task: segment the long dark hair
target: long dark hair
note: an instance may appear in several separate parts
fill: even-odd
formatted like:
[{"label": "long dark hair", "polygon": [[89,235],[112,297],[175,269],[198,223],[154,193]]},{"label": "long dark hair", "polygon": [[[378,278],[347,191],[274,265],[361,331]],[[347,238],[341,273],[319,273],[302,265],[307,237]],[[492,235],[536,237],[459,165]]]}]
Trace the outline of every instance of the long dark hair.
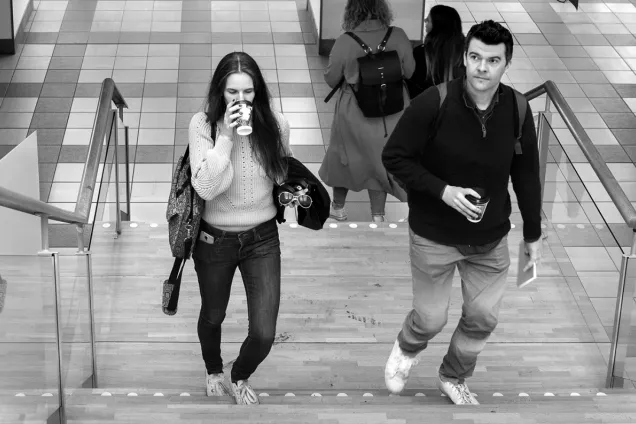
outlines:
[{"label": "long dark hair", "polygon": [[352,31],[363,22],[369,19],[376,19],[380,21],[384,27],[388,28],[390,26],[393,19],[393,15],[390,7],[386,0],[348,0],[346,4],[345,9],[342,28],[346,31]]},{"label": "long dark hair", "polygon": [[251,148],[255,154],[256,159],[264,169],[268,177],[274,182],[278,182],[286,177],[287,170],[286,163],[283,159],[286,154],[282,143],[279,125],[270,105],[271,96],[265,81],[257,64],[251,56],[243,52],[232,52],[222,58],[215,71],[211,81],[207,98],[206,115],[213,128],[218,121],[223,119],[227,107],[223,93],[229,76],[235,73],[244,73],[252,78],[255,96],[253,101],[252,118],[252,124],[253,132],[249,139]]},{"label": "long dark hair", "polygon": [[424,50],[426,61],[426,65],[427,79],[429,79],[436,85],[442,82],[451,80],[455,77],[454,70],[462,65],[463,61],[464,43],[465,39],[462,30],[462,24],[461,19],[458,13],[454,8],[444,5],[436,5],[431,8],[429,13],[432,29],[426,36],[424,42]]}]

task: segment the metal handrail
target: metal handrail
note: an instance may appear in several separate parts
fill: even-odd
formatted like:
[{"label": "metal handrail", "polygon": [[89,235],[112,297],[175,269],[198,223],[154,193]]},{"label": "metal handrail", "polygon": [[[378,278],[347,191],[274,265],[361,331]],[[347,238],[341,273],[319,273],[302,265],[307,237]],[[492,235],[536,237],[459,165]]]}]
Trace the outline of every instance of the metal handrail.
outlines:
[{"label": "metal handrail", "polygon": [[[128,107],[123,97],[112,79],[108,78],[103,81],[99,101],[98,110],[96,116],[86,163],[80,186],[75,212],[83,216],[88,217],[90,210],[102,149],[103,141],[107,131],[110,131],[108,115],[111,110],[111,102],[114,103],[119,111],[121,118],[123,113],[122,109]],[[113,148],[118,149],[116,145]]]},{"label": "metal handrail", "polygon": [[87,217],[83,217],[77,213],[68,211],[39,200],[10,190],[0,186],[0,206],[26,213],[37,215],[45,215],[58,221],[73,224],[85,224]]},{"label": "metal handrail", "polygon": [[108,124],[110,120],[111,103],[115,104],[121,115],[122,109],[128,107],[123,97],[112,79],[108,78],[103,81],[88,154],[86,161],[74,213],[49,204],[38,199],[31,198],[15,191],[0,187],[0,206],[30,214],[44,216],[50,219],[71,224],[88,224],[93,194],[96,183],[99,163],[101,158],[104,137],[110,129]]},{"label": "metal handrail", "polygon": [[524,94],[529,101],[546,94],[555,106],[560,115],[599,178],[600,181],[608,193],[627,225],[632,229],[636,229],[636,210],[624,192],[592,141],[570,107],[554,82],[547,81]]}]

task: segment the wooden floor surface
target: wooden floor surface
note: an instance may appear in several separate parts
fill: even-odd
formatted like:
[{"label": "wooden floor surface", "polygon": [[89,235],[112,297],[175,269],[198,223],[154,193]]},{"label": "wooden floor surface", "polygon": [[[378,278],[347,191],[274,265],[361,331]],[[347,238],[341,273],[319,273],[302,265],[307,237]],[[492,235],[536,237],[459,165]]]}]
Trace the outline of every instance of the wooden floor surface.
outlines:
[{"label": "wooden floor surface", "polygon": [[[469,385],[485,404],[467,414],[451,407],[435,392],[435,374],[461,312],[460,279],[455,279],[448,325],[421,355],[402,399],[389,398],[383,382],[383,367],[412,300],[406,224],[373,228],[367,226],[330,228],[317,232],[281,225],[283,264],[282,294],[276,342],[269,357],[250,379],[257,392],[270,394],[258,411],[229,405],[231,400],[211,404],[204,396],[204,370],[195,329],[201,300],[192,263],[187,263],[178,314],[169,318],[160,311],[161,285],[172,265],[165,226],[153,228],[143,224],[136,228],[125,227],[121,237],[114,240],[111,229],[97,228],[92,248],[99,387],[114,391],[109,399],[79,389],[68,396],[69,422],[78,423],[91,416],[91,423],[179,421],[185,423],[209,422],[210,415],[221,422],[302,423],[398,423],[425,422],[492,423],[539,423],[636,422],[636,397],[610,401],[590,397],[604,389],[609,348],[607,317],[600,316],[557,238],[549,227],[539,279],[522,291],[515,287],[517,261],[516,250],[522,234],[517,227],[510,232],[511,262],[508,290],[501,308],[499,325],[481,356]],[[3,421],[12,422],[16,410],[25,409],[18,422],[38,422],[49,410],[36,399],[43,392],[56,393],[57,385],[55,362],[53,285],[50,258],[1,258],[4,278],[9,281],[6,303],[0,323],[0,388],[13,405],[0,412]],[[64,343],[64,384],[69,389],[81,387],[91,373],[91,358],[85,258],[65,251],[60,260]],[[223,330],[223,357],[229,370],[248,328],[244,289],[238,270]],[[569,401],[546,405],[541,398],[547,391]],[[588,400],[577,403],[567,397],[576,391]],[[11,398],[11,392],[21,390],[27,398]],[[125,396],[128,391],[140,393],[138,399]],[[534,402],[519,397],[520,393],[528,393]],[[153,398],[154,391],[167,394],[162,398]],[[347,400],[335,396],[347,393]],[[177,395],[188,392],[188,399]]]},{"label": "wooden floor surface", "polygon": [[[87,394],[78,394],[70,397],[67,406],[68,424],[102,423],[148,424],[174,422],[190,424],[215,422],[226,423],[296,424],[300,423],[315,424],[408,424],[412,423],[509,424],[572,424],[595,423],[620,424],[636,422],[636,404],[634,395],[620,395],[542,398],[520,397],[515,399],[497,398],[502,400],[492,403],[486,398],[480,406],[453,406],[443,397],[370,397],[366,396],[292,397],[261,397],[261,406],[238,406],[225,399],[212,400],[202,397],[172,395],[161,397],[140,395],[136,397],[114,395],[109,397]],[[6,408],[0,407],[0,417],[5,419],[2,423],[46,423],[41,414],[33,410],[37,408],[26,398],[19,404],[23,407],[24,413],[11,415],[3,413]]]},{"label": "wooden floor surface", "polygon": [[[275,349],[252,379],[262,389],[383,388],[382,368],[412,301],[408,248],[408,227],[404,224],[371,228],[361,223],[357,228],[341,227],[317,232],[281,225],[283,272],[281,304]],[[160,311],[161,285],[172,265],[165,226],[153,228],[143,224],[136,228],[125,227],[121,237],[114,240],[111,229],[97,228],[92,249],[99,382],[114,387],[167,388],[202,391],[201,376],[203,369],[195,326],[201,301],[192,262],[187,263],[178,313],[170,318]],[[567,261],[559,253],[549,229],[538,281],[519,291],[514,285],[517,264],[516,249],[522,235],[518,227],[509,234],[512,262],[508,290],[501,309],[499,325],[479,361],[471,384],[481,391],[584,388],[603,388],[610,341],[605,328],[578,278],[567,276]],[[55,388],[55,366],[53,286],[45,257],[28,267],[28,258],[13,258],[12,263],[3,263],[4,275],[10,282],[0,333],[2,344],[0,370],[5,375],[0,388],[40,389],[43,381]],[[68,387],[78,387],[90,374],[90,354],[85,257],[68,255],[61,258],[63,304],[65,381]],[[409,384],[416,388],[429,388],[460,314],[461,290],[456,277],[448,326],[430,345]],[[247,331],[247,313],[243,285],[238,270],[223,330],[223,353],[226,363],[233,360]]]}]

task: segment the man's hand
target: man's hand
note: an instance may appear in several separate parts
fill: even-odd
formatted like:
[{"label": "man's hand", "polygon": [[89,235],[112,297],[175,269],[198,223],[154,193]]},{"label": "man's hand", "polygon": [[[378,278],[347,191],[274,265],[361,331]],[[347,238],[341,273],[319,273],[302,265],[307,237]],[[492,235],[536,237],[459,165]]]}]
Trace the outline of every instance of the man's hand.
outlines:
[{"label": "man's hand", "polygon": [[526,265],[523,270],[524,272],[530,269],[533,264],[537,264],[540,262],[542,255],[542,243],[543,239],[541,236],[537,241],[528,243],[529,242],[525,242],[525,248],[526,254],[530,257]]},{"label": "man's hand", "polygon": [[447,205],[456,210],[466,217],[474,220],[478,218],[480,210],[464,197],[467,195],[471,195],[479,199],[481,196],[472,189],[447,185],[442,195],[442,199]]}]

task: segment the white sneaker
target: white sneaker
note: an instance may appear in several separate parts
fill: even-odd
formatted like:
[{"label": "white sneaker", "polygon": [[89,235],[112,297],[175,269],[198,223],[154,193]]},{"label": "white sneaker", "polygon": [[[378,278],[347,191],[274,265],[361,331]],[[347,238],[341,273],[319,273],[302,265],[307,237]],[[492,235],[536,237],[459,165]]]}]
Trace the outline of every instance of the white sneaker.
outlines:
[{"label": "white sneaker", "polygon": [[214,374],[206,374],[206,392],[207,396],[231,396],[224,382],[224,373]]},{"label": "white sneaker", "polygon": [[249,384],[247,380],[240,380],[236,383],[232,383],[232,390],[234,394],[236,401],[237,405],[252,405],[260,403],[258,397],[254,391]]},{"label": "white sneaker", "polygon": [[443,381],[438,376],[438,381],[437,383],[439,390],[449,398],[454,404],[459,405],[479,405],[479,403],[474,396],[470,391],[465,383],[455,384],[451,382],[447,382]]},{"label": "white sneaker", "polygon": [[406,353],[401,349],[397,340],[396,340],[391,353],[387,361],[385,368],[385,384],[390,393],[395,394],[401,393],[407,382],[411,368],[419,362],[415,355],[411,355]]}]

